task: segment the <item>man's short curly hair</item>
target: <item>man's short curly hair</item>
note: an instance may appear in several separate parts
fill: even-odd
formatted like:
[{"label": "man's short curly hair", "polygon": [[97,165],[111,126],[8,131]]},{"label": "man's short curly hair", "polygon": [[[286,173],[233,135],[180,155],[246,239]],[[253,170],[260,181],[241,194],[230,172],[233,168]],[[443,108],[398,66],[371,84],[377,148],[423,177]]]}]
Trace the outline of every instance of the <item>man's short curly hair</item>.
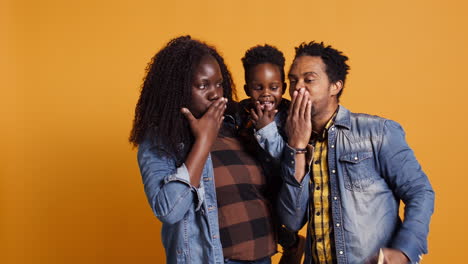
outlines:
[{"label": "man's short curly hair", "polygon": [[[273,46],[266,44],[262,46],[258,45],[253,47],[247,50],[243,58],[241,59],[243,64],[245,81],[247,84],[250,79],[251,70],[257,65],[265,63],[269,63],[278,66],[281,76],[281,80],[284,84],[285,78],[284,67],[285,63],[285,59],[283,54],[280,50]],[[284,93],[285,88],[282,92]]]},{"label": "man's short curly hair", "polygon": [[[331,83],[335,83],[339,81],[343,81],[343,88],[346,80],[346,77],[350,68],[346,62],[349,58],[342,53],[342,52],[335,49],[331,45],[325,46],[323,42],[317,43],[319,42],[312,41],[308,43],[303,42],[297,47],[295,49],[296,52],[295,59],[302,56],[308,56],[321,57],[322,61],[326,66],[326,71],[328,78]],[[343,89],[337,95],[338,100],[343,92]]]}]

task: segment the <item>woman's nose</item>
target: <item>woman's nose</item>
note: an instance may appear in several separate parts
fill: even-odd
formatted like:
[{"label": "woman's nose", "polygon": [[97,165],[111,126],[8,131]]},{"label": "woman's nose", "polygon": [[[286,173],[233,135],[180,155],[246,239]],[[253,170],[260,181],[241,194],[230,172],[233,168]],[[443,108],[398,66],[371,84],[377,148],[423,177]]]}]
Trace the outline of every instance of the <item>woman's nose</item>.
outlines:
[{"label": "woman's nose", "polygon": [[216,100],[222,96],[222,89],[217,88],[219,87],[214,86],[210,86],[209,88],[210,90],[208,95],[208,99],[211,100]]}]

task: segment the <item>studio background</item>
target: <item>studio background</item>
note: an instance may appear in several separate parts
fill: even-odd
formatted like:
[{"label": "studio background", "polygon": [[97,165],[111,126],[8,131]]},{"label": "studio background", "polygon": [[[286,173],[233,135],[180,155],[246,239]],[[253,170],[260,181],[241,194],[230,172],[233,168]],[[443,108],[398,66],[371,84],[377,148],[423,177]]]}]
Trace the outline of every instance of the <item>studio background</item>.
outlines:
[{"label": "studio background", "polygon": [[240,99],[245,98],[241,58],[246,50],[254,45],[268,43],[276,46],[286,54],[288,69],[294,54],[293,47],[304,41],[318,40],[332,45],[350,57],[351,70],[341,101],[351,111],[375,114],[398,121],[407,131],[407,139],[436,191],[436,205],[429,233],[429,253],[422,261],[427,264],[461,262],[465,259],[468,231],[466,227],[468,212],[466,161],[467,99],[468,21],[466,3],[457,0],[375,1],[316,0],[302,1],[245,0],[157,1],[109,1],[0,0],[0,109],[1,113],[0,192],[0,263],[164,263],[164,253],[160,238],[161,223],[153,216],[145,196],[136,160],[136,150],[127,142],[146,65],[152,56],[172,38],[186,33],[216,46],[223,55],[233,74]]}]

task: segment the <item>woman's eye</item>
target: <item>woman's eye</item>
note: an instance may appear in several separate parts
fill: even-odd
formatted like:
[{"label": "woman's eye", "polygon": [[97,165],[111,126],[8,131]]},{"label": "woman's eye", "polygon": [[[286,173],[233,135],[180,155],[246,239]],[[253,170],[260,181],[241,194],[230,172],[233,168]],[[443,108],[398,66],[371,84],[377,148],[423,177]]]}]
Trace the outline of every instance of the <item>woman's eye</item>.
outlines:
[{"label": "woman's eye", "polygon": [[206,88],[206,84],[201,84],[197,87],[200,89],[205,89]]},{"label": "woman's eye", "polygon": [[310,83],[314,81],[314,79],[307,79],[306,78],[305,83]]},{"label": "woman's eye", "polygon": [[217,83],[216,86],[218,88],[222,88],[222,83]]}]

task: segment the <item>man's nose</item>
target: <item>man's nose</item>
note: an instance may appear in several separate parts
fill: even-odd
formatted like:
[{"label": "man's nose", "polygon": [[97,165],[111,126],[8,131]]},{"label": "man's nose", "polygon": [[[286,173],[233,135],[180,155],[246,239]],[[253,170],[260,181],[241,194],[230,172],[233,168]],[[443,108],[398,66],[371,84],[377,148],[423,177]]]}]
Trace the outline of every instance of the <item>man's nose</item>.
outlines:
[{"label": "man's nose", "polygon": [[298,80],[295,84],[293,88],[295,89],[293,90],[298,90],[302,88],[305,88],[305,84],[303,80]]}]

